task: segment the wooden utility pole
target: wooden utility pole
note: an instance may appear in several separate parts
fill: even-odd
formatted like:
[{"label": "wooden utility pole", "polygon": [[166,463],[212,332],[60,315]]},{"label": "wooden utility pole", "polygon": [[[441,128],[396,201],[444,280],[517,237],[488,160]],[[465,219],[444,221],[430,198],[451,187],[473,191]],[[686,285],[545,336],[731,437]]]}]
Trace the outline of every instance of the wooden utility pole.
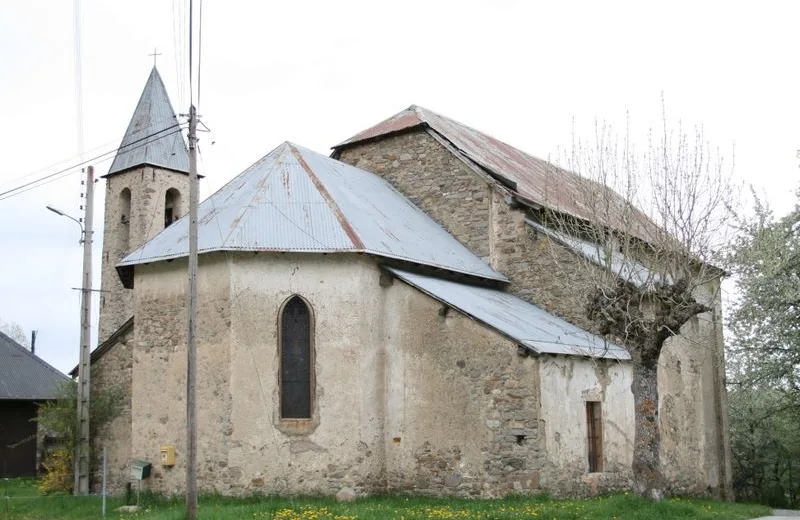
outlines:
[{"label": "wooden utility pole", "polygon": [[196,425],[196,362],[197,276],[198,252],[197,219],[199,194],[197,172],[196,145],[197,114],[195,106],[191,104],[189,114],[189,131],[188,135],[189,151],[190,186],[189,209],[189,239],[188,276],[189,280],[188,303],[187,360],[187,393],[186,397],[187,411],[187,428],[186,504],[188,520],[195,520],[197,516],[197,484],[196,463],[197,453],[196,440],[197,436]]},{"label": "wooden utility pole", "polygon": [[74,490],[74,495],[85,495],[89,493],[90,433],[90,352],[91,330],[92,266],[93,220],[94,176],[93,166],[87,168],[85,209],[83,231],[83,278],[81,286],[81,322],[77,404],[78,436],[75,453]]}]

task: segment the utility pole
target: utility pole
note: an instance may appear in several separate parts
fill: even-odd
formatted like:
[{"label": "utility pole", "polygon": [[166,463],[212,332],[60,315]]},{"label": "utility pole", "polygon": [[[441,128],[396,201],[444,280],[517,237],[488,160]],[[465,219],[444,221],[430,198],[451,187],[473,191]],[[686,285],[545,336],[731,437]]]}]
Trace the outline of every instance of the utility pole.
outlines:
[{"label": "utility pole", "polygon": [[187,456],[186,479],[186,494],[187,520],[193,520],[197,519],[197,480],[196,465],[197,451],[196,440],[197,436],[196,425],[196,330],[198,243],[197,228],[198,201],[199,196],[197,172],[196,143],[197,116],[195,106],[191,104],[189,114],[189,130],[188,134],[190,181],[189,214],[189,239],[188,276],[189,280],[188,303],[187,360],[187,393],[186,397],[187,409]]},{"label": "utility pole", "polygon": [[87,169],[86,188],[86,197],[83,232],[83,278],[81,286],[81,317],[80,350],[78,377],[77,413],[78,421],[78,441],[76,445],[74,466],[75,470],[74,495],[86,495],[89,491],[90,433],[90,365],[91,319],[92,277],[93,210],[94,186],[94,169],[91,165]]}]

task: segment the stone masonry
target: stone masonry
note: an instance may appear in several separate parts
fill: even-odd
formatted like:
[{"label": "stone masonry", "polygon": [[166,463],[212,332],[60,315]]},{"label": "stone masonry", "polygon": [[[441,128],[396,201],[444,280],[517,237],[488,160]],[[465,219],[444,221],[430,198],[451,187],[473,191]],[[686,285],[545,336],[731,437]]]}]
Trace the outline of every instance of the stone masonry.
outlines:
[{"label": "stone masonry", "polygon": [[[457,152],[431,130],[420,128],[337,149],[335,153],[339,160],[373,172],[383,177],[475,253],[487,259],[493,267],[507,276],[512,282],[508,290],[518,296],[587,330],[594,328],[585,315],[585,295],[574,288],[586,285],[586,279],[595,275],[586,272],[586,264],[573,252],[536,233],[524,220],[533,214],[531,209],[513,203],[508,190],[486,172],[458,156]],[[677,489],[686,492],[707,492],[724,495],[730,483],[730,465],[722,384],[723,370],[721,333],[715,315],[685,326],[681,338],[674,338],[668,342],[663,353],[659,379],[662,396],[661,418],[664,427],[662,456],[666,473]],[[711,302],[720,307],[717,293]]]},{"label": "stone masonry", "polygon": [[133,327],[131,322],[127,327],[118,331],[116,335],[108,339],[106,344],[99,346],[105,353],[92,363],[91,392],[110,392],[119,397],[116,415],[109,423],[98,429],[92,448],[92,484],[95,491],[101,487],[102,449],[106,448],[109,480],[107,484],[109,490],[118,493],[124,489],[129,480],[131,445],[131,391],[133,360],[132,356],[133,346]]},{"label": "stone masonry", "polygon": [[106,177],[106,185],[102,269],[101,276],[100,323],[98,338],[101,343],[133,315],[132,291],[124,288],[119,279],[115,266],[124,256],[161,232],[165,226],[165,203],[168,190],[173,189],[179,193],[179,208],[173,213],[173,217],[183,216],[188,210],[188,178],[186,174],[149,166],[143,166]]}]

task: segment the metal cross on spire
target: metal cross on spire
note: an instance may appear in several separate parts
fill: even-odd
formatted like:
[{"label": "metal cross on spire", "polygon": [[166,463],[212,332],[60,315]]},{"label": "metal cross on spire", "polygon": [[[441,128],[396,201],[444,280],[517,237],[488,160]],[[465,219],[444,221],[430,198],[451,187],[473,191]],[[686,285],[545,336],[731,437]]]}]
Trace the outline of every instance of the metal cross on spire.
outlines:
[{"label": "metal cross on spire", "polygon": [[154,68],[156,65],[157,56],[162,55],[162,53],[157,53],[157,48],[154,47],[154,52],[150,54],[147,55],[149,56],[153,56],[154,62]]}]

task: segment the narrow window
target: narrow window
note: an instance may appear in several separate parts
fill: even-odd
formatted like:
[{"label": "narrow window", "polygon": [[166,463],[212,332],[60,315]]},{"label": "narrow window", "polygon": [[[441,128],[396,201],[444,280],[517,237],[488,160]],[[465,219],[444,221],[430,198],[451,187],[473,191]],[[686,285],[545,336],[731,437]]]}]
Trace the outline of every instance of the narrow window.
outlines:
[{"label": "narrow window", "polygon": [[127,253],[129,249],[130,233],[131,201],[131,192],[129,188],[125,188],[120,192],[119,201],[120,223],[119,221],[120,230],[118,236],[119,243],[118,248],[121,254]]},{"label": "narrow window", "polygon": [[288,419],[310,419],[312,407],[312,380],[311,313],[305,302],[299,296],[294,296],[284,306],[281,318],[281,364],[280,383],[281,405],[281,418]]},{"label": "narrow window", "polygon": [[165,197],[164,222],[164,227],[167,227],[180,218],[180,214],[181,196],[179,191],[173,188],[167,190]]},{"label": "narrow window", "polygon": [[602,415],[600,402],[586,402],[587,432],[589,473],[602,472],[603,453],[602,448],[603,441],[602,438]]}]

